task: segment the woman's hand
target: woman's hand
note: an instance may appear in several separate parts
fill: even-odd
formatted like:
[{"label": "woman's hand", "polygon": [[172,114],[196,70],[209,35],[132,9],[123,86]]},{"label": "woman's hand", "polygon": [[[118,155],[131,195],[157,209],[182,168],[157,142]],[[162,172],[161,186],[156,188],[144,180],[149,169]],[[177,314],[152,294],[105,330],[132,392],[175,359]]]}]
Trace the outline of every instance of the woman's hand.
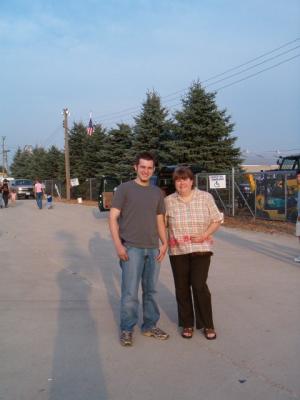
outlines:
[{"label": "woman's hand", "polygon": [[210,236],[208,236],[205,234],[201,235],[196,235],[190,236],[191,243],[202,243],[206,241],[211,241],[212,239],[212,237]]},{"label": "woman's hand", "polygon": [[157,257],[156,258],[158,262],[161,262],[165,256],[168,247],[167,244],[162,244],[159,249],[159,253]]}]

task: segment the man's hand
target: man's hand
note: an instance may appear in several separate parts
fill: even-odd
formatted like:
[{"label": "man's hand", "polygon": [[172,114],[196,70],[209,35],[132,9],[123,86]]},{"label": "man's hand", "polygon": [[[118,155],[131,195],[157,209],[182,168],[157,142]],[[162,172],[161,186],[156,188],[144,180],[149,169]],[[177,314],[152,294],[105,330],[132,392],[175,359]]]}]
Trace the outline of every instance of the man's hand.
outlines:
[{"label": "man's hand", "polygon": [[125,248],[123,245],[120,245],[116,247],[117,254],[120,259],[120,260],[124,261],[128,261],[129,259],[127,252],[126,246]]},{"label": "man's hand", "polygon": [[167,244],[162,244],[159,249],[159,253],[157,257],[156,258],[157,261],[161,262],[165,256],[165,255],[167,251],[167,246],[168,248]]}]

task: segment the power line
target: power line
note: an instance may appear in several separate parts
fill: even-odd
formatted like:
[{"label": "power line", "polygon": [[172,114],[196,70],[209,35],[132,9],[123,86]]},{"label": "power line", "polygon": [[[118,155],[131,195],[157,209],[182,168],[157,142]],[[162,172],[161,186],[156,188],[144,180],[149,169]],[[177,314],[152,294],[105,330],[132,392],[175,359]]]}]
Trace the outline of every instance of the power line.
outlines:
[{"label": "power line", "polygon": [[274,65],[257,72],[253,74],[251,74],[243,78],[233,82],[229,84],[216,89],[216,91],[218,91],[228,87],[232,86],[237,83],[239,83],[245,80],[249,79],[258,75],[262,73],[277,67],[294,59],[299,57],[300,55],[300,54],[298,54],[288,59],[282,61]]},{"label": "power line", "polygon": [[[207,79],[202,82],[203,83],[207,82],[224,75],[260,59],[276,52],[281,49],[286,47],[300,40],[300,37],[286,43],[259,56],[249,60],[239,65],[228,69],[221,73],[215,75]],[[128,115],[128,112],[132,112],[140,110],[140,106],[138,107],[133,107],[125,109],[120,111],[104,114],[95,119],[101,119],[102,121],[108,119],[104,117],[116,116],[119,115],[121,118],[120,114],[124,114]],[[296,49],[300,46],[296,46],[296,47],[271,58],[253,66],[245,70],[250,69],[267,62],[275,58],[277,58],[286,53],[292,51]],[[185,88],[172,93],[161,97],[161,99],[165,99],[186,91],[189,88]],[[227,76],[224,80],[229,79]],[[237,73],[238,74],[242,73],[242,71]],[[213,83],[209,84],[213,86]],[[223,80],[219,80],[219,82]]]},{"label": "power line", "polygon": [[[294,56],[284,60],[271,66],[246,76],[242,78],[229,83],[216,89],[213,90],[217,92],[219,91],[232,86],[236,84],[254,77],[274,68],[275,68],[294,59],[299,57],[300,55],[300,54],[298,54]],[[101,121],[101,122],[105,121],[106,122],[114,121],[117,117],[110,117],[112,118],[107,118]],[[176,100],[176,102],[172,104],[172,103],[168,106],[175,107],[182,104]],[[124,116],[125,119],[134,116],[135,114],[133,111],[132,113],[125,115]],[[204,88],[206,88],[211,85],[206,85],[208,86],[204,86]],[[118,118],[122,118],[121,116]]]}]

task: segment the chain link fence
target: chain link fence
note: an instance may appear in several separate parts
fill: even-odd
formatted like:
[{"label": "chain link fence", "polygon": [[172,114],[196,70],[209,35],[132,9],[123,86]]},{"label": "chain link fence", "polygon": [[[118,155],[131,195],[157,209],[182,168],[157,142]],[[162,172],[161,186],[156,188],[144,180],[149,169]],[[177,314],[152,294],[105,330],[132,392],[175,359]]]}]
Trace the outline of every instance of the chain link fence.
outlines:
[{"label": "chain link fence", "polygon": [[[196,175],[196,184],[199,189],[208,191],[212,194],[219,208],[225,215],[236,216],[251,216],[255,218],[274,220],[295,222],[297,218],[297,196],[298,190],[296,180],[296,171],[272,171],[256,173],[248,173],[236,172],[233,170],[229,173],[212,174],[202,173]],[[212,186],[212,177],[219,177],[226,187],[220,188]]]},{"label": "chain link fence", "polygon": [[[80,197],[85,200],[92,200],[97,201],[99,194],[99,190],[101,179],[95,178],[89,178],[81,182],[79,186],[71,187],[70,194],[72,199],[76,199]],[[57,197],[66,198],[66,183],[58,180],[46,180],[42,183],[44,183],[45,187],[45,191],[53,196]]]},{"label": "chain link fence", "polygon": [[[196,186],[200,189],[210,192],[213,196],[219,208],[225,215],[232,216],[251,216],[255,218],[295,222],[297,218],[297,194],[296,171],[272,171],[257,173],[252,173],[236,172],[234,169],[230,172],[222,173],[200,173],[196,174]],[[116,180],[111,182],[107,181],[107,186],[105,186],[106,178],[89,178],[81,181],[79,186],[71,187],[71,198],[97,201],[101,198],[102,192],[113,192],[114,187],[117,186]],[[58,180],[44,180],[46,193],[56,196],[66,198],[66,184]],[[226,187],[220,187],[216,186],[216,182],[221,182]],[[171,183],[171,174],[169,180]],[[166,183],[168,179],[163,180]]]}]

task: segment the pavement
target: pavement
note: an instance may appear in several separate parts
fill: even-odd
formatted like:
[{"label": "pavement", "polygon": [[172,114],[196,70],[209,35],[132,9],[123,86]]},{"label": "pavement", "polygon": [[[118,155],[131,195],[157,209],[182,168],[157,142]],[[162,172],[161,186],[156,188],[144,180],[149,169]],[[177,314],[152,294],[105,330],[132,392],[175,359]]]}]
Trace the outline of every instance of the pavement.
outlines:
[{"label": "pavement", "polygon": [[300,300],[299,289],[300,267],[292,259],[300,253],[300,247],[295,236],[268,234],[226,228],[222,227],[216,236],[213,258],[208,283],[212,293],[214,317],[218,338],[214,341],[207,341],[199,330],[191,340],[182,339],[177,327],[177,314],[173,282],[168,257],[163,262],[158,286],[161,315],[159,326],[170,334],[170,340],[162,341],[142,336],[137,326],[134,335],[134,347],[122,348],[118,340],[120,285],[120,270],[108,230],[107,215],[92,207],[55,203],[52,210],[38,210],[34,200],[23,200],[0,212],[0,400],[183,400],[240,400],[277,400],[300,399]]}]

